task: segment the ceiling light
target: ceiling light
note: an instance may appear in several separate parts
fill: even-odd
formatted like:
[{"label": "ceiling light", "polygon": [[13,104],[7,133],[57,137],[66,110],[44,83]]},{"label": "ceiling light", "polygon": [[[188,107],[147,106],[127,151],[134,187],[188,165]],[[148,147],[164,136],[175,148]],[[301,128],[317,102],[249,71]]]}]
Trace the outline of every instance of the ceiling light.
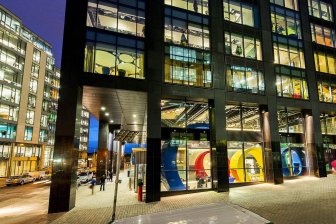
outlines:
[{"label": "ceiling light", "polygon": [[134,113],[133,117],[136,118],[136,115]]},{"label": "ceiling light", "polygon": [[110,119],[110,123],[113,123],[115,121],[111,120]]},{"label": "ceiling light", "polygon": [[109,116],[109,112],[108,114],[106,111],[105,116]]},{"label": "ceiling light", "polygon": [[105,107],[101,107],[101,110],[104,111],[107,109]]}]

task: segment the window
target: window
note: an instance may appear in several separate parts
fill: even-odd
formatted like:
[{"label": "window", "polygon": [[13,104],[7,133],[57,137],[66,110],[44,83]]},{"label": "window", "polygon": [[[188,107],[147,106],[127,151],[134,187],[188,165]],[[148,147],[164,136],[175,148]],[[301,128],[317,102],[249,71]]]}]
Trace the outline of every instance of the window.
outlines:
[{"label": "window", "polygon": [[0,65],[0,80],[6,81],[6,82],[14,84],[16,86],[21,87],[22,79],[22,73],[16,71],[8,66],[2,65]]},{"label": "window", "polygon": [[16,89],[16,88],[5,85],[1,85],[0,83],[0,89],[1,99],[7,101],[14,103],[19,104],[20,100],[20,90]]},{"label": "window", "polygon": [[55,59],[50,57],[47,57],[46,66],[49,70],[53,70],[55,62]]},{"label": "window", "polygon": [[27,110],[26,117],[26,123],[29,124],[34,124],[34,118],[35,112],[30,110]]},{"label": "window", "polygon": [[15,139],[16,135],[16,125],[2,122],[0,122],[0,138]]},{"label": "window", "polygon": [[26,47],[26,43],[22,40],[18,38],[18,36],[4,30],[0,30],[0,43],[12,49],[13,49],[19,53],[23,55],[25,54]]},{"label": "window", "polygon": [[210,47],[208,21],[208,18],[200,15],[196,15],[169,8],[167,7],[165,10],[165,33],[164,37],[166,43],[171,43],[182,46],[202,49],[209,50]]},{"label": "window", "polygon": [[330,28],[326,27],[311,23],[311,26],[312,40],[317,43],[326,46],[335,48],[335,30]]},{"label": "window", "polygon": [[128,34],[143,37],[145,36],[145,0],[135,0],[131,1],[121,0],[116,0],[112,2],[99,0],[90,0],[88,4],[87,21],[87,26],[100,28],[101,29],[110,30],[116,32]]},{"label": "window", "polygon": [[225,32],[225,53],[227,54],[231,54],[235,56],[243,57],[248,58],[260,60],[262,60],[261,45],[260,40],[256,38],[233,33]]},{"label": "window", "polygon": [[277,113],[278,113],[279,131],[281,133],[304,133],[304,119],[302,113],[298,110],[291,109],[285,108],[283,109],[279,109]]},{"label": "window", "polygon": [[318,78],[318,83],[317,81],[319,95],[319,99],[321,102],[336,103],[336,83],[332,77],[326,77],[322,76]]},{"label": "window", "polygon": [[203,14],[205,15],[209,15],[208,2],[208,0],[165,0],[165,4],[168,5],[187,10],[197,13]]},{"label": "window", "polygon": [[270,0],[271,3],[279,5],[290,9],[298,11],[299,10],[298,7],[298,0]]},{"label": "window", "polygon": [[16,54],[12,53],[12,51],[8,50],[3,47],[0,47],[0,61],[10,66],[22,71],[23,70],[24,62],[24,58],[19,56]]},{"label": "window", "polygon": [[39,74],[39,65],[34,63],[32,63],[31,71],[31,75],[35,78],[38,78]]},{"label": "window", "polygon": [[317,0],[308,0],[309,15],[329,21],[333,21],[333,16],[332,5],[323,1]]},{"label": "window", "polygon": [[0,104],[0,118],[2,119],[14,121],[17,121],[18,117],[18,113],[19,109],[18,107],[15,107],[4,104]]},{"label": "window", "polygon": [[226,82],[227,90],[229,91],[240,92],[244,92],[258,94],[264,94],[265,85],[264,84],[264,78],[262,70],[261,70],[254,68],[242,66],[232,65],[227,65],[226,74]]},{"label": "window", "polygon": [[[129,38],[121,37],[117,37],[112,35],[97,33],[96,40],[92,39],[88,39],[85,51],[85,60],[84,71],[89,72],[106,75],[110,75],[123,77],[140,79],[144,79],[144,42],[142,41]],[[88,38],[95,34],[89,31]]]},{"label": "window", "polygon": [[287,38],[279,37],[273,35],[273,39],[274,59],[274,63],[293,67],[301,68],[305,68],[304,56],[303,49],[303,45],[301,41],[289,40]]},{"label": "window", "polygon": [[30,92],[31,92],[35,94],[37,93],[38,85],[38,81],[36,79],[32,79],[31,77],[30,82],[29,88]]},{"label": "window", "polygon": [[276,75],[276,80],[277,92],[278,96],[285,97],[301,99],[309,99],[308,92],[308,88],[305,75],[305,72],[300,70],[290,69],[291,68],[281,66],[281,67],[277,66],[275,69]]},{"label": "window", "polygon": [[319,72],[332,74],[335,75],[336,73],[335,63],[336,61],[335,56],[331,55],[332,54],[327,54],[324,52],[314,52],[315,66],[315,70]]},{"label": "window", "polygon": [[302,39],[301,30],[300,20],[300,16],[298,12],[296,12],[272,5],[271,8],[272,31],[274,33],[284,35],[293,38],[298,39]]},{"label": "window", "polygon": [[211,87],[212,83],[212,77],[210,67],[210,54],[206,52],[201,51],[194,49],[189,49],[180,47],[172,46],[165,46],[165,82],[175,84],[176,84],[205,87]]},{"label": "window", "polygon": [[28,97],[28,107],[33,108],[37,107],[36,106],[36,96],[35,96],[31,94],[29,94]]},{"label": "window", "polygon": [[41,52],[39,50],[35,49],[33,51],[33,61],[37,63],[38,65],[40,62],[41,56]]},{"label": "window", "polygon": [[42,114],[41,117],[41,126],[44,127],[48,127],[48,115]]},{"label": "window", "polygon": [[236,23],[245,25],[253,27],[258,27],[259,23],[257,7],[251,4],[235,0],[225,0],[223,1],[224,5],[224,20],[230,21]]},{"label": "window", "polygon": [[24,136],[24,140],[27,141],[32,141],[33,129],[33,127],[26,126],[25,129]]},{"label": "window", "polygon": [[44,129],[40,130],[39,137],[39,142],[48,142],[48,131],[46,130],[42,130]]}]

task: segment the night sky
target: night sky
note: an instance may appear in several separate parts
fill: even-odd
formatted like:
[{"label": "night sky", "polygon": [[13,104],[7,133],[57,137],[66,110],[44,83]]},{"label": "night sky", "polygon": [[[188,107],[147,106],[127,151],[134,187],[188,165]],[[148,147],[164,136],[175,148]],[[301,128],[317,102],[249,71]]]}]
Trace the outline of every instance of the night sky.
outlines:
[{"label": "night sky", "polygon": [[0,4],[7,8],[19,17],[22,21],[24,25],[37,34],[52,45],[53,49],[52,51],[56,60],[56,66],[60,67],[61,61],[62,48],[63,32],[64,21],[65,5],[66,0],[0,0]]}]

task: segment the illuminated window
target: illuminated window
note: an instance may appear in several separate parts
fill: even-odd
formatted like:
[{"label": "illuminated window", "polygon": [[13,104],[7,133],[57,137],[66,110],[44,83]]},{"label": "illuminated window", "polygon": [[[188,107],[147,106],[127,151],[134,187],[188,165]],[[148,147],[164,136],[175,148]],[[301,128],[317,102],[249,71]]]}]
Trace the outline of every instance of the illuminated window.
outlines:
[{"label": "illuminated window", "polygon": [[332,5],[323,1],[317,0],[308,0],[308,3],[309,15],[319,18],[329,21],[333,21],[333,14]]},{"label": "illuminated window", "polygon": [[31,110],[27,110],[26,117],[26,123],[29,124],[34,124],[34,118],[35,112]]},{"label": "illuminated window", "polygon": [[303,122],[304,124],[304,119],[302,113],[298,110],[297,110],[285,108],[283,109],[279,109],[277,113],[278,113],[279,132],[282,133],[304,133],[304,127]]},{"label": "illuminated window", "polygon": [[273,35],[273,39],[274,59],[274,63],[276,64],[280,64],[293,67],[301,68],[305,68],[304,54],[303,51],[303,45],[301,41],[289,40],[287,38],[279,37]]},{"label": "illuminated window", "polygon": [[27,141],[32,141],[33,131],[33,127],[30,127],[26,126],[25,129],[24,136],[24,140]]},{"label": "illuminated window", "polygon": [[235,56],[243,57],[253,59],[262,60],[261,45],[260,40],[256,38],[233,33],[225,32],[225,53],[227,54],[231,54]]},{"label": "illuminated window", "polygon": [[270,0],[271,3],[279,5],[290,9],[298,11],[298,0]]},{"label": "illuminated window", "polygon": [[271,8],[272,31],[274,33],[283,35],[291,37],[291,38],[302,39],[301,31],[300,18],[300,17],[299,13],[279,7],[272,5]]},{"label": "illuminated window", "polygon": [[[88,32],[88,38],[87,43],[85,51],[85,58],[84,71],[89,72],[106,75],[118,76],[123,77],[140,79],[144,79],[144,42],[142,41],[124,37],[117,37],[113,35],[97,33],[97,36],[92,32]],[[95,36],[96,36],[96,39],[90,39]]]},{"label": "illuminated window", "polygon": [[314,52],[315,66],[315,70],[319,72],[332,74],[334,75],[336,74],[336,70],[335,63],[336,63],[335,56],[334,56],[330,54],[326,54],[325,52],[320,52],[320,51],[318,52]]},{"label": "illuminated window", "polygon": [[30,82],[29,88],[30,92],[31,92],[35,94],[37,93],[38,85],[38,81],[36,79],[32,79],[31,77]]},{"label": "illuminated window", "polygon": [[165,46],[165,82],[175,84],[176,84],[205,87],[211,87],[212,83],[212,78],[210,66],[210,54],[206,52],[195,50],[197,49],[189,49],[180,47],[170,46]]},{"label": "illuminated window", "polygon": [[330,47],[335,47],[335,30],[330,28],[326,27],[311,23],[311,26],[312,40],[317,43],[323,45]]},{"label": "illuminated window", "polygon": [[208,0],[165,0],[165,4],[168,5],[170,5],[179,8],[191,11],[195,13],[199,13],[201,14],[208,15],[209,14],[208,7]]},{"label": "illuminated window", "polygon": [[110,30],[116,32],[138,36],[145,37],[145,0],[135,0],[131,1],[121,0],[116,0],[112,2],[105,0],[90,0],[88,4],[87,21],[87,26],[100,28],[101,29]]},{"label": "illuminated window", "polygon": [[230,21],[236,23],[245,25],[253,27],[257,27],[259,26],[258,21],[259,23],[257,7],[254,6],[254,5],[239,1],[235,0],[225,0],[223,1],[224,5],[224,20]]},{"label": "illuminated window", "polygon": [[200,15],[195,15],[185,12],[173,9],[167,7],[165,10],[165,43],[172,43],[178,45],[185,46],[202,49],[209,50],[210,46],[209,35],[208,22],[208,18]]},{"label": "illuminated window", "polygon": [[0,122],[0,138],[4,138],[13,139],[16,137],[16,125],[2,122]]},{"label": "illuminated window", "polygon": [[336,82],[330,77],[320,77],[317,84],[318,86],[319,99],[321,102],[336,103]]},{"label": "illuminated window", "polygon": [[33,61],[37,63],[38,65],[40,63],[41,57],[41,52],[39,50],[35,49],[33,51]]},{"label": "illuminated window", "polygon": [[229,91],[240,92],[244,92],[258,94],[264,94],[265,85],[264,84],[264,78],[262,70],[260,69],[253,68],[249,67],[232,65],[227,65],[226,76],[226,82],[227,90]]},{"label": "illuminated window", "polygon": [[276,80],[277,92],[278,96],[285,97],[301,99],[308,99],[308,88],[306,79],[304,71],[296,70],[281,66],[281,67],[277,66],[275,70],[276,74]]}]

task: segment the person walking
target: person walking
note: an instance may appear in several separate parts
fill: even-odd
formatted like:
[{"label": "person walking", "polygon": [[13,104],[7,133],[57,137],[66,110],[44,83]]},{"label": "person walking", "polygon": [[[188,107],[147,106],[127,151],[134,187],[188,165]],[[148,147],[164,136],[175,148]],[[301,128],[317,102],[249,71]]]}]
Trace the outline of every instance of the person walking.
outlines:
[{"label": "person walking", "polygon": [[94,190],[96,183],[96,178],[94,178],[91,180],[90,187],[92,191],[92,196],[94,194]]},{"label": "person walking", "polygon": [[100,179],[100,192],[103,188],[103,191],[105,191],[105,182],[106,178],[105,175],[102,175]]}]

